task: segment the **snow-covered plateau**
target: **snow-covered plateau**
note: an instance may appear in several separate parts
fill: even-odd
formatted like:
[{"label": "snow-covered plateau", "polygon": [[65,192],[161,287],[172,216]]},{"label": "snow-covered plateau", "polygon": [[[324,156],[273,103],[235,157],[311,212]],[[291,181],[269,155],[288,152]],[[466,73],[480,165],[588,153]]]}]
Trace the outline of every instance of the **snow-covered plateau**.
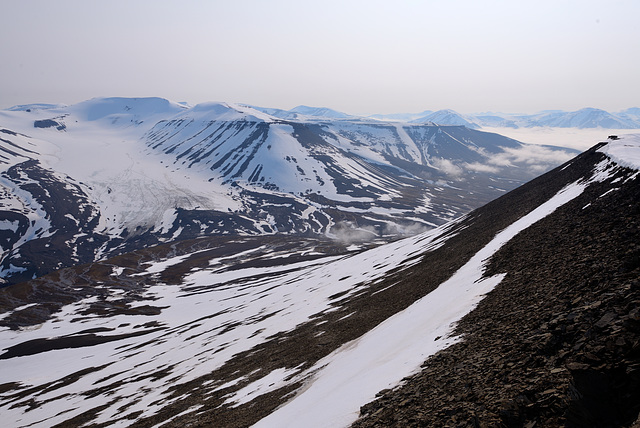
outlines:
[{"label": "snow-covered plateau", "polygon": [[431,229],[476,208],[570,158],[575,151],[549,146],[533,146],[499,135],[459,126],[442,126],[431,123],[404,123],[354,117],[329,110],[302,107],[286,112],[275,109],[261,109],[238,104],[204,103],[192,107],[158,98],[97,98],[69,106],[39,104],[19,106],[0,112],[0,243],[2,250],[0,277],[9,283],[25,281],[60,268],[90,262],[156,244],[213,235],[258,235],[281,234],[330,237],[343,241],[387,241]]}]

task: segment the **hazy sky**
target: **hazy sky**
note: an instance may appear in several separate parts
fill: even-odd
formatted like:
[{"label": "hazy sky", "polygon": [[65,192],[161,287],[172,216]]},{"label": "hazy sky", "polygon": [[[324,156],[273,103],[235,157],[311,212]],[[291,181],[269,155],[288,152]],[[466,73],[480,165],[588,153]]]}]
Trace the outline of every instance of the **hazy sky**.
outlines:
[{"label": "hazy sky", "polygon": [[288,109],[300,104],[329,107],[353,114],[411,112],[449,108],[465,113],[485,111],[534,112],[544,109],[576,110],[588,106],[614,111],[640,105],[640,0],[536,0],[532,1],[432,0],[419,1],[331,0],[316,1],[292,0],[221,1],[115,0],[0,0],[0,108],[35,102],[68,104],[98,96],[158,96],[193,104],[206,101],[225,101]]}]

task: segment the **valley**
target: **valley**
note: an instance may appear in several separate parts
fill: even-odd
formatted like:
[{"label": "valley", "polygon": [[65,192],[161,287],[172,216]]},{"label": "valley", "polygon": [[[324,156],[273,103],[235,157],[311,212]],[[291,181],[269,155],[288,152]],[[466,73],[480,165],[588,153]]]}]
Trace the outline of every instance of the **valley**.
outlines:
[{"label": "valley", "polygon": [[[588,354],[555,354],[581,341],[594,352],[601,338],[580,328],[549,347],[540,341],[540,363],[510,382],[532,382],[525,395],[539,412],[492,398],[496,394],[516,401],[500,383],[478,396],[479,410],[472,414],[458,410],[443,414],[422,408],[412,389],[423,386],[420,368],[425,359],[433,370],[455,373],[463,367],[452,367],[459,355],[499,355],[495,339],[479,339],[500,319],[499,306],[516,295],[525,307],[532,296],[518,289],[525,284],[545,289],[542,281],[552,281],[558,268],[543,269],[549,279],[539,280],[526,269],[526,259],[546,242],[553,255],[555,227],[561,227],[569,242],[593,242],[585,233],[597,222],[608,237],[623,236],[632,243],[639,230],[626,220],[637,210],[638,139],[625,137],[596,146],[565,164],[461,218],[424,233],[373,248],[349,242],[338,248],[329,238],[295,238],[283,236],[210,237],[147,248],[125,255],[67,269],[0,290],[3,360],[13,368],[14,378],[4,374],[1,398],[4,413],[19,426],[33,425],[210,426],[286,425],[309,416],[308,426],[370,426],[445,422],[448,417],[512,424],[516,421],[573,421],[598,417],[571,396],[571,388],[582,388],[582,372],[602,369]],[[596,282],[576,283],[575,287],[596,287],[579,300],[590,319],[623,335],[607,362],[613,371],[635,366],[635,357],[628,353],[635,333],[633,309],[606,298],[613,277],[628,295],[637,286],[637,248],[629,247],[613,259],[594,253],[603,264],[593,265],[603,273]],[[559,323],[544,320],[551,316],[564,320],[573,309],[561,309],[562,298],[537,303],[535,315],[527,311],[532,327],[523,326],[519,338],[546,334]],[[568,258],[557,256],[568,273],[583,260],[568,251]],[[524,354],[514,353],[495,361],[519,367]],[[427,407],[438,400],[440,389],[432,387]],[[564,373],[552,385],[544,370]],[[617,207],[617,216],[608,216],[602,205]],[[549,262],[531,261],[535,271]],[[555,406],[546,405],[552,387]],[[461,349],[471,344],[477,348],[470,354]],[[55,354],[56,365],[52,367],[45,362]],[[620,387],[632,394],[632,383]],[[517,263],[508,260],[524,251]],[[406,393],[414,397],[407,408]],[[385,355],[383,342],[391,346]],[[636,414],[630,410],[624,421]]]},{"label": "valley", "polygon": [[0,210],[5,222],[0,223],[2,254],[0,274],[7,285],[34,278],[60,268],[86,263],[157,244],[212,235],[259,235],[280,234],[327,237],[348,242],[378,241],[387,242],[437,227],[490,201],[572,156],[574,150],[548,146],[531,146],[505,137],[464,127],[429,124],[386,123],[370,119],[295,115],[295,120],[273,116],[250,106],[208,103],[190,107],[158,98],[98,98],[70,106],[22,106],[0,112],[3,156],[0,177],[4,196]]}]

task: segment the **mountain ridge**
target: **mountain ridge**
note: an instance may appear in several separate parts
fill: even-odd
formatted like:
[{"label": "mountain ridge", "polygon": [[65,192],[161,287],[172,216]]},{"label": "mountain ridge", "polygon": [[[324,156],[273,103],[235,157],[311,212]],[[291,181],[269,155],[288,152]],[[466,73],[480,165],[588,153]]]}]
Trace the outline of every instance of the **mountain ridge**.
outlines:
[{"label": "mountain ridge", "polygon": [[[3,279],[16,283],[74,263],[83,263],[159,243],[214,234],[316,234],[348,240],[389,240],[437,226],[509,190],[570,156],[571,151],[552,147],[532,147],[502,136],[454,126],[388,124],[369,120],[293,120],[276,117],[248,106],[223,103],[205,103],[190,107],[157,98],[101,98],[71,106],[0,111],[3,187],[6,197],[0,210],[7,222],[1,222],[3,259],[0,265]],[[55,215],[57,201],[70,201],[82,208],[66,216]],[[59,252],[38,261],[38,254]],[[42,192],[29,183],[41,181]],[[80,247],[73,247],[77,240],[85,243]],[[57,257],[63,265],[53,262]]]},{"label": "mountain ridge", "polygon": [[[353,120],[358,121],[375,120],[383,122],[422,123],[430,122],[441,125],[463,125],[473,129],[501,127],[514,128],[549,127],[586,129],[591,128],[616,129],[640,129],[640,108],[632,107],[616,112],[610,112],[599,108],[587,107],[572,111],[547,109],[536,113],[523,114],[518,113],[491,112],[462,114],[450,109],[428,110],[418,113],[405,113],[358,115],[346,113],[326,107],[314,107],[300,105],[288,110],[240,104],[234,104],[236,108],[244,106],[280,119],[308,121],[339,120]],[[11,106],[7,111],[48,110],[69,107],[64,104],[35,104]],[[76,105],[98,100],[156,100],[183,108],[189,108],[188,103],[176,103],[159,97],[140,98],[102,97],[83,102]],[[208,102],[201,105],[213,104],[228,105],[220,102]]]},{"label": "mountain ridge", "polygon": [[638,260],[638,162],[626,180],[636,181],[633,186],[608,187],[603,180],[584,191],[593,198],[587,205],[582,197],[570,202],[565,212],[551,215],[525,231],[499,250],[490,263],[487,275],[508,271],[504,280],[456,328],[456,333],[466,339],[425,362],[420,373],[413,376],[397,389],[383,393],[376,401],[361,407],[361,418],[353,427],[390,426],[435,426],[466,425],[599,427],[604,426],[637,426],[640,407],[637,373],[638,355],[635,346],[640,332],[637,311],[640,264]]},{"label": "mountain ridge", "polygon": [[[597,128],[608,129],[640,129],[640,123],[636,108],[631,108],[620,112],[612,113],[596,108],[584,108],[576,111],[548,110],[532,114],[486,113],[468,114],[464,115],[449,109],[441,110],[419,117],[408,115],[402,117],[411,118],[410,122],[431,122],[444,125],[463,125],[473,129],[492,128],[564,128],[593,129]],[[378,120],[394,120],[394,115],[372,115]]]}]

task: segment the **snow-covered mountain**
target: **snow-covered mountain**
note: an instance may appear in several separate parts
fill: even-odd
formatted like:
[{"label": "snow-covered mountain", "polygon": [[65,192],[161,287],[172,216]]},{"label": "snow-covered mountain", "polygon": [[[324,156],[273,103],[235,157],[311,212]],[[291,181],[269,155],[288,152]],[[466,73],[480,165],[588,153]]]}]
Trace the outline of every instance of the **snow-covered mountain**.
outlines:
[{"label": "snow-covered mountain", "polygon": [[430,110],[426,110],[419,113],[406,113],[384,114],[374,114],[367,117],[369,118],[383,121],[396,122],[410,122],[433,113],[434,112]]},{"label": "snow-covered mountain", "polygon": [[593,128],[616,129],[640,129],[640,115],[637,108],[628,109],[618,113],[610,113],[600,109],[586,108],[571,112],[556,110],[524,115],[497,113],[484,113],[463,115],[451,110],[441,110],[410,120],[421,123],[430,122],[442,125],[461,125],[474,129],[480,129],[484,127],[515,128],[547,127],[556,128],[576,128],[580,129]]},{"label": "snow-covered mountain", "polygon": [[473,122],[473,118],[466,117],[450,109],[437,111],[413,120],[412,123],[431,123],[449,125],[464,126],[471,129],[478,129],[481,127]]},{"label": "snow-covered mountain", "polygon": [[637,121],[640,120],[640,108],[636,107],[632,108],[630,108],[622,111],[617,114],[624,116],[622,117],[630,117]]},{"label": "snow-covered mountain", "polygon": [[[465,424],[495,426],[599,426],[614,419],[627,427],[638,417],[638,345],[640,252],[640,136],[627,136],[605,142],[467,215],[420,234],[364,251],[356,246],[337,246],[325,238],[272,236],[210,237],[171,243],[59,272],[0,290],[0,360],[0,406],[5,424],[16,427],[92,425],[115,426],[215,426],[315,427]],[[172,134],[188,140],[190,116],[184,111],[173,121],[160,122],[141,139],[149,150],[157,143],[162,162],[186,152],[181,160],[199,151],[174,145]],[[228,131],[247,136],[258,132],[264,145],[285,144],[269,137],[283,126],[299,127],[284,139],[302,135],[302,126],[257,119],[253,122],[216,124],[204,130],[215,146],[224,145]],[[224,180],[241,180],[240,161],[214,167],[229,172]],[[207,178],[215,162],[197,156],[189,161],[208,166],[197,170]],[[222,115],[250,114],[227,106],[208,106]],[[188,168],[187,164],[169,162],[169,169]]]},{"label": "snow-covered mountain", "polygon": [[384,122],[421,123],[443,125],[465,126],[471,129],[494,128],[530,128],[541,127],[591,129],[595,128],[612,129],[640,129],[640,108],[631,108],[618,112],[608,112],[602,109],[590,108],[585,108],[575,111],[547,110],[533,114],[488,113],[462,114],[450,109],[444,109],[436,111],[426,110],[420,113],[384,114],[375,114],[365,117],[360,117],[336,111],[331,109],[300,106],[290,110],[255,107],[257,109],[278,118],[290,120],[321,121],[334,120],[366,121],[372,119]]},{"label": "snow-covered mountain", "polygon": [[511,128],[518,128],[516,121],[496,114],[479,114],[474,116],[473,121],[482,127],[488,127]]},{"label": "snow-covered mountain", "polygon": [[640,127],[640,123],[634,120],[612,114],[600,109],[590,108],[586,108],[572,112],[552,112],[522,117],[520,119],[524,126],[528,127],[539,126],[566,128],[598,128],[621,129],[631,129]]},{"label": "snow-covered mountain", "polygon": [[13,284],[60,268],[85,263],[151,245],[214,234],[255,235],[283,233],[310,236],[326,236],[346,241],[391,240],[437,226],[489,201],[571,156],[568,150],[526,145],[511,139],[458,126],[390,123],[346,117],[326,109],[298,108],[283,116],[272,110],[220,103],[206,103],[191,107],[157,98],[99,98],[68,106],[38,104],[0,111],[0,241],[2,248],[0,276]]},{"label": "snow-covered mountain", "polygon": [[278,118],[290,120],[303,120],[307,121],[322,120],[335,120],[348,119],[357,120],[358,117],[324,107],[313,107],[301,105],[288,110],[284,110],[280,109],[259,107],[253,106],[253,108]]}]

